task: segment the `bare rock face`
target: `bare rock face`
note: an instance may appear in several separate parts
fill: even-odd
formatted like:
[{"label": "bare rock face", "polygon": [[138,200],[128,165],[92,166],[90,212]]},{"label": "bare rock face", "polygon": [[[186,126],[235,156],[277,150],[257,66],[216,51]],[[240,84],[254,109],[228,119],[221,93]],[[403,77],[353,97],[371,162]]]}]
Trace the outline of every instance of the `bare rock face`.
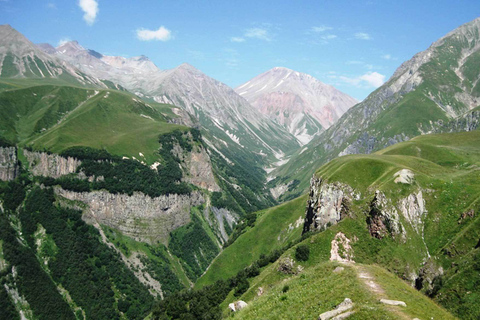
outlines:
[{"label": "bare rock face", "polygon": [[222,191],[216,182],[213,174],[212,167],[209,155],[206,153],[205,149],[200,147],[196,147],[191,153],[189,153],[185,162],[188,169],[188,175],[185,180],[189,183],[212,192],[217,191],[215,192]]},{"label": "bare rock face", "polygon": [[307,204],[304,228],[303,232],[319,230],[324,230],[330,225],[335,224],[348,215],[348,207],[354,193],[353,189],[349,186],[338,182],[328,183],[321,178],[312,177],[310,184],[310,192]]},{"label": "bare rock face", "polygon": [[399,204],[399,208],[403,215],[416,231],[420,234],[423,230],[419,229],[423,226],[423,219],[427,212],[425,205],[425,202],[423,198],[423,194],[421,190],[416,193],[412,193],[407,198],[401,199]]},{"label": "bare rock face", "polygon": [[342,232],[338,232],[335,236],[331,243],[331,252],[330,261],[335,261],[349,263],[354,263],[354,254],[353,249],[350,244],[351,240],[346,237]]},{"label": "bare rock face", "polygon": [[400,235],[404,240],[406,236],[404,229],[405,230],[399,219],[398,211],[391,203],[389,199],[381,192],[377,190],[374,198],[370,204],[370,209],[367,221],[368,228],[371,236],[380,239],[384,238],[385,236],[389,235],[395,238]]},{"label": "bare rock face", "polygon": [[112,194],[105,191],[96,191],[79,193],[56,188],[55,191],[57,195],[70,200],[82,202],[76,207],[83,209],[83,219],[88,223],[93,224],[96,222],[119,230],[124,234],[138,241],[146,242],[151,244],[160,242],[167,245],[170,232],[190,222],[190,210],[192,206],[197,206],[205,202],[201,193],[197,192],[193,192],[188,195],[183,195],[173,194],[160,196],[155,199],[141,193],[135,193],[131,196],[123,194]]},{"label": "bare rock face", "polygon": [[57,154],[49,154],[42,152],[32,152],[24,149],[23,152],[29,163],[29,168],[33,175],[50,177],[54,178],[58,178],[63,175],[66,175],[71,173],[75,173],[77,169],[80,165],[82,161],[70,157],[66,158],[62,157]]},{"label": "bare rock face", "polygon": [[16,147],[0,147],[0,180],[6,181],[10,181],[15,179],[18,174],[18,164],[16,152]]}]

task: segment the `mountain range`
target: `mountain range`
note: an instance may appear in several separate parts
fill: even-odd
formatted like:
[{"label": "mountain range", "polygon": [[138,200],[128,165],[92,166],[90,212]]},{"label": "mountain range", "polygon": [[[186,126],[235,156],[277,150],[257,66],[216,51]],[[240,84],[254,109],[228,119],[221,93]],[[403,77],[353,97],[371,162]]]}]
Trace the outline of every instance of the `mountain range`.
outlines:
[{"label": "mountain range", "polygon": [[264,73],[239,86],[235,89],[238,94],[244,98],[263,114],[267,115],[283,126],[299,140],[300,144],[305,145],[316,135],[328,128],[334,123],[351,107],[356,104],[356,100],[331,86],[325,84],[311,76],[281,67],[276,67]]},{"label": "mountain range", "polygon": [[72,40],[55,48],[48,44],[35,45],[10,26],[0,26],[0,283],[0,318],[131,319],[307,318],[378,319],[478,319],[478,278],[480,255],[478,162],[480,158],[479,138],[480,18],[457,28],[402,64],[386,83],[359,102],[309,75],[278,66],[233,89],[185,63],[171,70],[161,70],[145,56],[127,58],[103,55]]},{"label": "mountain range", "polygon": [[[296,187],[291,189],[290,193],[296,195],[306,190],[309,178],[319,166],[339,156],[360,153],[369,153],[399,142],[406,141],[419,135],[443,131],[442,127],[454,127],[456,122],[465,122],[460,119],[475,116],[479,100],[478,81],[480,73],[475,66],[480,53],[478,35],[480,28],[480,18],[462,26],[436,41],[426,50],[419,53],[401,65],[387,82],[373,92],[363,101],[352,108],[333,125],[290,158],[290,161],[270,174],[275,177],[281,177],[276,184],[291,184],[297,180]],[[478,124],[471,121],[467,125],[457,130],[475,130]]]}]

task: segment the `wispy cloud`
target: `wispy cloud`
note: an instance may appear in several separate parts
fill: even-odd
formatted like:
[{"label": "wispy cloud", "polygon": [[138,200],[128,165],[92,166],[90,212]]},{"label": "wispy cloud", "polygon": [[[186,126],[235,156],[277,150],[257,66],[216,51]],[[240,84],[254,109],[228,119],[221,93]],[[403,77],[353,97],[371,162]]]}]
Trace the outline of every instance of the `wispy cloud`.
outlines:
[{"label": "wispy cloud", "polygon": [[68,42],[73,41],[68,37],[63,37],[65,38],[61,38],[58,42],[57,46],[61,46],[67,43]]},{"label": "wispy cloud", "polygon": [[311,31],[318,33],[321,33],[326,31],[333,30],[333,27],[328,27],[330,26],[321,25],[323,26],[315,26],[311,28]]},{"label": "wispy cloud", "polygon": [[46,4],[47,8],[52,9],[57,9],[57,7],[55,3],[51,2],[50,2]]},{"label": "wispy cloud", "polygon": [[231,37],[230,40],[232,42],[236,42],[238,43],[245,42],[245,38],[239,37]]},{"label": "wispy cloud", "polygon": [[372,40],[373,38],[367,33],[361,32],[357,32],[359,33],[355,33],[354,36],[356,39],[363,40]]},{"label": "wispy cloud", "polygon": [[167,41],[171,39],[172,38],[171,31],[167,29],[163,26],[162,25],[159,29],[155,30],[150,30],[142,28],[136,30],[137,38],[142,41]]},{"label": "wispy cloud", "polygon": [[85,20],[88,25],[93,25],[96,19],[99,10],[98,7],[98,2],[95,0],[79,0],[78,4],[84,13],[83,19]]},{"label": "wispy cloud", "polygon": [[385,76],[377,72],[372,72],[370,71],[366,73],[357,77],[350,77],[339,75],[338,76],[334,74],[330,75],[329,78],[339,80],[344,83],[346,83],[358,87],[369,88],[373,87],[376,88],[382,86],[385,81]]},{"label": "wispy cloud", "polygon": [[337,38],[337,35],[333,34],[327,34],[320,37],[323,40],[331,40]]},{"label": "wispy cloud", "polygon": [[377,72],[367,72],[367,73],[361,76],[360,75],[360,80],[365,82],[374,87],[380,87],[385,81],[385,75],[383,75]]},{"label": "wispy cloud", "polygon": [[249,30],[248,28],[244,34],[244,37],[257,39],[266,41],[270,41],[272,40],[270,35],[267,29],[263,28],[250,28]]}]

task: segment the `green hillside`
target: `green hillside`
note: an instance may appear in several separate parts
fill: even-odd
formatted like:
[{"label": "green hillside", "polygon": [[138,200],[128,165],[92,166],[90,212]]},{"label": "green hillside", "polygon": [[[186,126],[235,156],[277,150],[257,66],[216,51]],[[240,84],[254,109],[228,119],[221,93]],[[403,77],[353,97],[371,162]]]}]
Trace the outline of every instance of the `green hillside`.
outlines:
[{"label": "green hillside", "polygon": [[[368,155],[351,155],[338,158],[321,167],[314,175],[329,185],[335,183],[349,192],[348,214],[341,220],[324,231],[317,231],[293,247],[284,246],[285,253],[274,263],[260,268],[260,275],[247,271],[248,289],[244,294],[233,296],[238,288],[230,292],[220,306],[224,317],[233,316],[227,307],[228,303],[241,299],[250,304],[246,309],[234,314],[233,318],[252,319],[283,318],[287,319],[312,318],[331,309],[348,297],[356,303],[353,319],[396,319],[415,318],[454,319],[436,302],[461,319],[477,319],[479,315],[477,299],[480,293],[476,274],[479,270],[480,208],[480,172],[477,167],[480,162],[480,131],[471,132],[421,136]],[[278,237],[285,228],[305,212],[305,196],[261,213],[254,227],[248,230],[218,256],[196,286],[202,287],[217,280],[230,278],[233,285],[239,285],[243,268],[259,262],[259,253],[281,247]],[[332,242],[340,232],[350,239],[354,264],[347,264],[341,276],[331,271],[340,264],[330,261]],[[416,199],[406,206],[412,208],[424,201],[424,210],[418,221],[404,214],[401,203],[408,203],[406,199]],[[286,257],[293,259],[295,268],[300,264],[304,270],[296,274],[287,274],[277,271]],[[375,215],[384,219],[385,230],[382,236],[374,235],[369,228]],[[359,275],[366,272],[381,289],[379,292],[369,290]],[[407,183],[395,182],[396,173],[406,168],[414,174]],[[386,307],[377,301],[381,298],[404,301],[408,307]],[[310,254],[306,262],[298,260],[295,252],[299,246],[307,246]],[[384,195],[387,203],[375,208],[374,200],[378,192]],[[300,240],[300,234],[294,231],[288,240]],[[340,245],[340,256],[349,251]],[[258,297],[259,289],[265,293]],[[394,224],[400,226],[396,231]]]},{"label": "green hillside", "polygon": [[261,254],[266,254],[276,249],[280,249],[289,243],[300,238],[303,224],[304,208],[306,201],[306,197],[304,196],[281,205],[255,213],[257,218],[253,227],[249,228],[232,244],[223,250],[219,256],[214,260],[205,273],[196,283],[196,287],[202,287],[206,285],[211,284],[218,280],[224,280],[236,275],[241,270],[260,258]]},{"label": "green hillside", "polygon": [[156,159],[155,153],[158,148],[158,136],[184,127],[173,124],[167,123],[168,118],[175,117],[169,106],[152,103],[148,104],[139,100],[130,94],[109,90],[96,90],[65,86],[45,85],[0,91],[1,135],[11,141],[40,150],[45,149],[58,153],[72,146],[86,146],[99,149],[104,149],[115,155],[133,157],[139,157],[139,153],[143,153],[148,163],[153,163]]}]

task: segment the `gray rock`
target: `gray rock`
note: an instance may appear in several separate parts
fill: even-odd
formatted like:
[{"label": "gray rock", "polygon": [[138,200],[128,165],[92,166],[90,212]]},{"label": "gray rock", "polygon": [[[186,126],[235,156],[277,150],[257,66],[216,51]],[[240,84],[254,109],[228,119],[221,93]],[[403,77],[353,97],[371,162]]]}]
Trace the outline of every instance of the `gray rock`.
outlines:
[{"label": "gray rock", "polygon": [[240,310],[244,308],[248,305],[247,303],[241,300],[237,301],[233,303],[230,303],[229,306],[230,309],[235,312]]},{"label": "gray rock", "polygon": [[[57,187],[54,192],[59,196],[70,200],[77,201],[87,205],[77,205],[77,209],[83,210],[83,219],[88,223],[92,224],[97,222],[119,230],[124,234],[137,240],[153,244],[159,242],[167,245],[170,232],[190,222],[190,210],[192,206],[197,206],[205,202],[204,198],[200,192],[193,192],[187,195],[170,194],[152,198],[136,191],[131,197],[125,194],[112,194],[105,191],[97,191],[80,193],[66,190]],[[60,201],[62,205],[72,206],[71,201],[65,202]]]},{"label": "gray rock", "polygon": [[[320,315],[318,319],[320,320],[339,319],[346,319],[344,318],[334,318],[336,317],[344,313],[344,312],[353,308],[354,304],[349,298],[344,298],[346,299],[333,310],[325,312]],[[348,314],[347,317],[350,315],[352,314]]]},{"label": "gray rock", "polygon": [[355,313],[355,311],[350,311],[343,313],[331,319],[332,320],[341,320],[346,319]]},{"label": "gray rock", "polygon": [[397,306],[401,306],[405,307],[407,306],[405,302],[396,300],[380,299],[380,302],[387,305]]},{"label": "gray rock", "polygon": [[351,202],[354,191],[350,186],[337,182],[331,183],[327,183],[324,179],[313,177],[310,182],[310,192],[307,204],[304,228],[304,232],[326,229],[329,225],[335,224],[346,216],[348,215],[348,203]]},{"label": "gray rock", "polygon": [[65,175],[76,172],[77,168],[81,165],[81,161],[71,157],[65,158],[60,156],[56,154],[49,154],[42,152],[32,152],[24,149],[23,152],[29,164],[29,169],[33,175],[39,176],[43,176],[55,178],[59,178],[60,176]]},{"label": "gray rock", "polygon": [[6,181],[10,181],[15,179],[18,174],[18,164],[16,151],[16,147],[0,147],[0,180]]},{"label": "gray rock", "polygon": [[337,267],[332,271],[335,273],[341,273],[344,269],[344,267]]}]

